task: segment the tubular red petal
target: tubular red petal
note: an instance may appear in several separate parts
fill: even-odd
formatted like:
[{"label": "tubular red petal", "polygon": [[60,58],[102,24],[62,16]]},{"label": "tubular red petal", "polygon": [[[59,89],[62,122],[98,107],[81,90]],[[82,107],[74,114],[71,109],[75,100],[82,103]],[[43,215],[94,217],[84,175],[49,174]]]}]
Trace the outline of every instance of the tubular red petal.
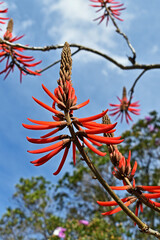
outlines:
[{"label": "tubular red petal", "polygon": [[[108,104],[113,107],[118,107],[119,109],[120,105],[121,104]],[[111,111],[110,109],[109,111]]]},{"label": "tubular red petal", "polygon": [[52,151],[52,150],[57,148],[63,145],[64,145],[64,140],[63,140],[61,141],[60,141],[50,146],[43,148],[35,150],[28,151],[29,153],[38,154],[50,151]]},{"label": "tubular red petal", "polygon": [[95,145],[100,147],[101,146],[103,145],[98,142],[91,139],[87,139]]},{"label": "tubular red petal", "polygon": [[129,149],[128,159],[126,161],[126,168],[125,173],[128,175],[131,171],[131,163],[130,165],[131,157],[131,152]]},{"label": "tubular red petal", "polygon": [[105,153],[100,151],[92,145],[84,138],[83,139],[84,144],[85,143],[88,148],[89,148],[94,152],[100,156],[104,156],[107,154]]},{"label": "tubular red petal", "polygon": [[89,134],[93,134],[106,133],[112,129],[118,124],[116,123],[114,124],[109,124],[108,126],[101,128],[96,128],[88,130],[84,130],[85,132],[85,133]]},{"label": "tubular red petal", "polygon": [[93,122],[85,122],[87,123],[83,122],[82,125],[87,128],[91,129],[96,128],[105,128],[110,126],[110,124],[104,124]]},{"label": "tubular red petal", "polygon": [[143,212],[143,205],[140,201],[140,211]]},{"label": "tubular red petal", "polygon": [[[46,93],[58,104],[63,105],[61,106],[65,107],[64,103],[62,102],[53,94],[42,84],[42,86]],[[58,91],[58,88],[57,89]]]},{"label": "tubular red petal", "polygon": [[68,81],[66,81],[66,82],[68,86],[68,99],[71,99],[72,87],[71,83]]},{"label": "tubular red petal", "polygon": [[[139,202],[137,202],[135,211],[135,215],[138,216],[139,206]],[[134,226],[136,226],[136,222],[134,222]]]},{"label": "tubular red petal", "polygon": [[39,166],[45,163],[49,160],[54,156],[60,152],[62,150],[63,146],[61,146],[59,147],[53,151],[42,157],[36,160],[30,162],[33,164],[35,165],[33,166]]},{"label": "tubular red petal", "polygon": [[[106,201],[108,202],[97,201],[98,204],[102,206],[115,206],[119,204],[115,201]],[[121,199],[122,202],[124,202],[128,201],[128,197]]]},{"label": "tubular red petal", "polygon": [[160,190],[147,190],[150,192],[156,193],[160,193]]},{"label": "tubular red petal", "polygon": [[43,130],[55,128],[51,125],[34,125],[22,124],[22,126],[28,129],[33,130]]},{"label": "tubular red petal", "polygon": [[54,95],[55,94],[51,93],[42,83],[42,87],[47,94],[56,102],[59,101]]},{"label": "tubular red petal", "polygon": [[16,55],[17,55],[22,58],[32,59],[34,57],[32,56],[26,56],[19,53],[20,52],[15,51]]},{"label": "tubular red petal", "polygon": [[76,165],[76,146],[73,142],[72,144],[72,148],[73,154],[73,164]]},{"label": "tubular red petal", "polygon": [[46,138],[56,133],[61,129],[59,128],[58,128],[40,137],[42,138]]},{"label": "tubular red petal", "polygon": [[25,61],[22,60],[23,65],[28,67],[32,67],[36,66],[42,62],[42,60],[34,63],[30,63],[30,64],[25,62]]},{"label": "tubular red petal", "polygon": [[160,207],[160,203],[158,202],[153,201],[149,199],[148,201],[154,206],[159,207]]},{"label": "tubular red petal", "polygon": [[107,113],[108,109],[107,110],[102,112],[102,113],[89,117],[85,118],[78,118],[78,121],[82,123],[85,122],[87,122],[99,119],[100,118],[101,118]]},{"label": "tubular red petal", "polygon": [[36,139],[27,137],[27,140],[32,143],[40,144],[53,142],[58,140],[61,139],[61,136],[57,136],[55,137],[50,138]]},{"label": "tubular red petal", "polygon": [[61,161],[59,166],[56,172],[52,173],[55,175],[59,174],[59,173],[61,170],[65,162],[66,158],[68,154],[69,149],[70,148],[66,147],[64,153],[64,154]]},{"label": "tubular red petal", "polygon": [[124,141],[125,140],[119,140],[120,136],[118,139],[116,138],[105,137],[99,136],[88,134],[87,133],[87,138],[89,138],[97,141],[102,143],[109,144],[118,144]]},{"label": "tubular red petal", "polygon": [[75,90],[72,86],[71,99],[74,100],[75,96]]},{"label": "tubular red petal", "polygon": [[125,171],[126,163],[124,156],[123,155],[121,159],[120,159],[118,167],[120,172],[124,174]]},{"label": "tubular red petal", "polygon": [[51,107],[44,103],[33,97],[32,97],[37,103],[46,109],[54,113],[55,114],[65,115],[63,113]]},{"label": "tubular red petal", "polygon": [[49,125],[55,127],[60,126],[64,126],[68,124],[64,121],[60,121],[52,122],[43,121],[35,120],[28,118],[28,119],[30,122],[42,125]]},{"label": "tubular red petal", "polygon": [[160,197],[160,193],[157,193],[153,194],[155,193],[151,194],[144,193],[144,196],[147,198],[151,199],[155,198],[159,198]]},{"label": "tubular red petal", "polygon": [[130,186],[128,185],[124,185],[126,186],[111,186],[109,187],[113,190],[126,190],[130,189]]},{"label": "tubular red petal", "polygon": [[71,107],[70,109],[72,110],[76,110],[85,106],[90,102],[89,98],[88,100],[82,103]]},{"label": "tubular red petal", "polygon": [[145,186],[139,185],[135,187],[142,189],[143,190],[149,191],[150,190],[160,190],[160,186]]},{"label": "tubular red petal", "polygon": [[134,176],[137,168],[137,161],[135,161],[133,168],[131,172],[131,176]]},{"label": "tubular red petal", "polygon": [[75,105],[77,102],[77,96],[75,94],[75,97],[73,101],[72,105]]},{"label": "tubular red petal", "polygon": [[[121,207],[118,207],[110,211],[103,213],[101,214],[105,216],[107,215],[111,215],[116,213],[122,210]],[[125,203],[123,203],[127,206],[130,206],[128,205],[132,204],[132,201],[128,201]]]},{"label": "tubular red petal", "polygon": [[64,92],[61,86],[58,86],[59,89],[63,97],[64,93]]},{"label": "tubular red petal", "polygon": [[37,71],[33,71],[30,69],[26,67],[25,69],[26,69],[28,73],[35,75],[42,75]]}]

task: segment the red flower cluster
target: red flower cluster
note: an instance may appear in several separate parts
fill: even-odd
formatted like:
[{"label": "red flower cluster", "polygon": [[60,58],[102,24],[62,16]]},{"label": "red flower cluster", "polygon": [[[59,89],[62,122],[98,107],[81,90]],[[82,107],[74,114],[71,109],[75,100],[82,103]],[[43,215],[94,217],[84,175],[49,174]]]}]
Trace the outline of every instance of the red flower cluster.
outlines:
[{"label": "red flower cluster", "polygon": [[118,97],[117,97],[120,102],[120,104],[110,104],[111,107],[113,107],[115,108],[108,110],[114,112],[109,115],[112,116],[117,115],[116,119],[118,119],[121,115],[121,123],[123,120],[123,116],[125,113],[125,118],[127,123],[129,123],[129,120],[133,121],[129,113],[129,112],[134,114],[139,115],[140,113],[139,114],[140,109],[137,109],[135,108],[141,106],[139,105],[139,101],[134,102],[129,104],[129,101],[127,100],[126,93],[126,89],[124,86],[123,90],[122,99],[121,99]]},{"label": "red flower cluster", "polygon": [[[0,24],[5,24],[5,20],[8,20],[9,18],[0,17]],[[7,7],[6,9],[2,10],[0,10],[0,13],[7,13],[8,11]],[[0,2],[0,4],[3,4],[3,2]],[[1,30],[1,29],[0,28],[0,30]]]},{"label": "red flower cluster", "polygon": [[[37,144],[54,143],[47,147],[36,150],[30,151],[28,152],[35,154],[50,152],[35,161],[31,161],[36,167],[45,163],[65,148],[61,162],[57,170],[54,175],[58,174],[62,168],[66,159],[71,144],[72,142],[73,158],[74,165],[76,162],[76,153],[77,141],[79,146],[83,148],[83,143],[98,155],[103,156],[107,154],[102,152],[101,152],[90,143],[101,147],[101,143],[110,144],[117,144],[121,143],[120,137],[116,137],[110,138],[97,135],[103,133],[110,133],[116,131],[112,128],[114,128],[116,124],[101,124],[93,121],[102,118],[106,114],[107,110],[101,113],[94,116],[83,118],[77,118],[73,117],[73,111],[85,106],[89,103],[89,100],[77,105],[77,98],[75,94],[75,90],[72,86],[71,78],[71,55],[68,43],[65,43],[62,53],[61,62],[60,74],[60,78],[58,81],[58,87],[54,90],[54,94],[51,92],[43,85],[42,86],[47,95],[52,99],[53,103],[52,107],[44,103],[33,97],[34,100],[40,105],[52,113],[54,113],[53,120],[55,120],[50,122],[27,119],[31,122],[37,125],[31,125],[23,124],[24,127],[33,130],[42,130],[53,129],[52,131],[44,135],[39,139],[27,138],[29,142],[35,143]],[[58,132],[58,133],[66,127],[70,130],[70,135],[62,134],[54,137],[50,137]],[[59,109],[58,111],[56,108],[56,104]],[[53,142],[58,141],[57,143]]]},{"label": "red flower cluster", "polygon": [[[117,179],[122,180],[123,180],[125,176],[126,177],[130,180],[128,181],[132,181],[134,177],[135,173],[137,169],[137,162],[136,160],[132,169],[131,167],[131,163],[130,165],[131,157],[131,151],[129,151],[128,158],[129,159],[125,159],[125,157],[121,155],[121,153],[117,150],[119,149],[115,149],[114,155],[115,154],[116,158],[117,158],[121,159],[119,160],[116,167],[114,167],[114,171],[112,173]],[[110,157],[113,163],[113,160],[114,156],[113,157],[111,153],[110,156]],[[116,156],[117,154],[118,156],[118,157]]]},{"label": "red flower cluster", "polygon": [[[155,199],[160,198],[160,186],[142,186],[138,185],[136,186],[133,184],[134,189],[140,193],[140,194],[143,199],[146,199],[146,202],[150,203],[151,205],[156,207],[160,207],[160,203],[158,202],[153,201],[150,199]],[[142,213],[143,211],[143,207],[142,203],[137,197],[133,196],[128,196],[130,197],[122,198],[121,201],[125,203],[126,206],[128,206],[132,204],[132,203],[136,201],[136,204],[135,215],[138,216],[139,208]],[[119,205],[114,201],[106,201],[108,202],[97,201],[98,204],[102,206],[114,206]],[[111,186],[112,191],[113,190],[129,190],[132,188],[128,185],[124,186]],[[104,213],[101,214],[103,215],[111,215],[118,212],[122,210],[121,207],[118,207],[114,209]],[[147,191],[150,193],[144,193],[141,191]]]},{"label": "red flower cluster", "polygon": [[107,26],[110,16],[111,15],[115,18],[121,21],[122,21],[124,20],[119,17],[121,13],[119,12],[125,9],[123,6],[125,4],[120,4],[119,2],[115,2],[115,0],[89,0],[92,2],[97,3],[90,6],[94,7],[98,7],[99,9],[95,12],[98,12],[102,10],[104,10],[104,11],[103,15],[93,20],[100,20],[99,23],[99,24],[106,18],[107,18],[106,23]]},{"label": "red flower cluster", "polygon": [[[36,63],[30,63],[33,62],[35,59],[31,56],[27,56],[20,53],[24,51],[25,50],[19,47],[11,47],[7,45],[2,43],[1,45],[0,43],[0,62],[6,60],[6,64],[4,70],[1,71],[0,74],[6,73],[4,78],[5,80],[11,71],[13,72],[16,65],[20,71],[20,82],[22,82],[22,75],[30,74],[33,75],[40,75],[39,71],[38,70],[36,71],[31,70],[30,67],[34,67],[41,63],[43,61],[34,62]],[[12,38],[13,22],[13,21],[11,18],[10,21],[8,23],[7,30],[4,35],[4,40],[6,40],[12,43],[22,38],[24,35],[17,37]]]}]

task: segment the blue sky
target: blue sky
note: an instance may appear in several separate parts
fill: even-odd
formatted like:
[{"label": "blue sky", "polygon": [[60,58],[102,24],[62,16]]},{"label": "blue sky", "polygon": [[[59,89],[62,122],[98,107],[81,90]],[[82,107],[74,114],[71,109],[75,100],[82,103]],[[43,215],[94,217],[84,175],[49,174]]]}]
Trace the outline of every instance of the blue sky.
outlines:
[{"label": "blue sky", "polygon": [[[41,134],[27,130],[22,127],[22,123],[27,123],[27,117],[34,119],[51,121],[51,115],[48,111],[43,109],[33,101],[32,96],[36,97],[47,104],[51,104],[50,100],[41,88],[42,83],[52,91],[57,86],[56,82],[59,77],[59,64],[43,73],[41,77],[35,77],[29,76],[23,77],[23,83],[19,84],[19,74],[17,70],[4,81],[2,76],[0,76],[0,97],[1,95],[0,112],[0,180],[0,215],[4,213],[6,207],[12,204],[11,197],[14,191],[14,187],[21,177],[27,178],[33,176],[42,175],[54,183],[69,169],[69,163],[71,159],[71,154],[68,158],[66,163],[58,177],[51,174],[57,169],[61,154],[56,157],[41,167],[35,167],[29,163],[36,158],[26,151],[36,147],[26,141],[26,136],[35,137]],[[35,46],[43,46],[55,44],[63,44],[66,40],[70,43],[76,43],[91,47],[109,54],[124,64],[128,63],[126,55],[131,54],[123,38],[116,34],[111,22],[106,29],[105,22],[100,25],[91,20],[99,16],[95,13],[95,9],[89,6],[89,0],[61,0],[57,1],[51,0],[7,0],[0,8],[8,6],[9,10],[7,16],[12,17],[14,21],[14,34],[19,36],[25,33],[25,37],[19,43]],[[77,116],[87,116],[96,114],[109,107],[109,103],[118,103],[116,96],[121,97],[123,85],[129,90],[136,78],[141,72],[137,70],[123,71],[100,57],[86,52],[81,52],[73,58],[73,64],[72,79],[73,83],[79,103],[80,103],[90,98],[90,104],[77,112]],[[160,63],[160,48],[159,44],[160,38],[160,17],[159,13],[160,5],[160,0],[153,0],[152,5],[150,0],[141,1],[137,0],[131,1],[124,1],[127,9],[121,15],[125,22],[119,22],[120,29],[126,33],[135,49],[137,54],[137,62],[142,63]],[[160,70],[153,70],[146,73],[137,84],[135,89],[134,100],[139,100],[141,105],[141,113],[140,118],[145,116],[151,111],[156,109],[159,113],[160,105],[159,99],[160,81]],[[40,67],[41,69],[60,58],[61,49],[49,53],[35,52],[26,54],[35,56],[37,60],[44,60]],[[125,130],[130,128],[132,124],[128,125],[119,123],[117,127],[117,137]],[[6,25],[0,33],[2,38]],[[135,122],[139,117],[133,117]]]}]

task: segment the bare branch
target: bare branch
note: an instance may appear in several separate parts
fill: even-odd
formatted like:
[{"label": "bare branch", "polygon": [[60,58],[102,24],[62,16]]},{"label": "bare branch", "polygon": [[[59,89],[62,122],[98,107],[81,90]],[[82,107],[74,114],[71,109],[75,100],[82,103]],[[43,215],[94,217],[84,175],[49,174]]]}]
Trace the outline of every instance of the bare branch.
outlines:
[{"label": "bare branch", "polygon": [[134,91],[135,86],[138,81],[147,70],[148,69],[144,69],[141,73],[136,79],[133,84],[130,90],[129,89],[130,94],[130,98],[128,104],[129,107],[131,102],[131,101]]},{"label": "bare branch", "polygon": [[125,40],[126,40],[127,44],[131,51],[133,55],[133,57],[128,57],[129,61],[134,65],[136,61],[135,62],[136,58],[136,54],[135,50],[131,44],[127,36],[121,31],[112,15],[108,8],[106,6],[106,10],[109,16],[112,21],[112,22],[116,29],[116,32],[121,35],[122,35]]},{"label": "bare branch", "polygon": [[[60,59],[56,61],[51,64],[43,69],[37,72],[40,73],[41,73],[47,70],[53,66],[59,63],[60,61],[61,63],[61,59]],[[79,52],[80,50],[81,49],[77,49],[76,51],[71,54],[71,56],[72,56]]]},{"label": "bare branch", "polygon": [[[133,70],[138,69],[147,70],[156,69],[160,69],[160,63],[154,64],[140,64],[136,63],[133,65],[124,65],[117,61],[113,58],[106,54],[94,49],[87,47],[86,47],[82,45],[72,43],[71,42],[70,47],[76,48],[75,47],[79,49],[75,52],[75,53],[79,52],[83,50],[83,51],[87,51],[95,54],[98,55],[111,62],[118,67],[123,70]],[[20,44],[14,44],[4,40],[3,41],[0,37],[0,44],[6,44],[12,47],[17,47],[22,48],[26,50],[39,51],[47,51],[59,49],[63,48],[64,45],[55,45],[40,47],[36,47],[28,46]]]}]

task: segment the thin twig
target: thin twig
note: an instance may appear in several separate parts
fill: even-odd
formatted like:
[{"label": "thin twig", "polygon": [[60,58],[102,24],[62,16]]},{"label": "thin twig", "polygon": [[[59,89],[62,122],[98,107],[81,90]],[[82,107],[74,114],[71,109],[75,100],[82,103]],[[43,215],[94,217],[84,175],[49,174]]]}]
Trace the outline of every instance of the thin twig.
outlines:
[{"label": "thin twig", "polygon": [[133,55],[133,57],[128,57],[129,61],[133,64],[135,64],[136,60],[135,62],[136,58],[136,52],[132,45],[131,44],[126,34],[123,33],[118,26],[110,11],[106,6],[106,10],[112,22],[116,29],[116,32],[121,35],[122,35],[125,40],[126,40],[127,44],[131,51]]},{"label": "thin twig", "polygon": [[136,79],[133,84],[129,92],[130,92],[130,97],[128,105],[129,107],[130,105],[134,91],[135,86],[138,81],[147,70],[148,69],[144,69],[141,73]]},{"label": "thin twig", "polygon": [[[61,59],[58,60],[54,62],[48,66],[37,72],[40,73],[41,73],[47,70],[60,62],[61,62]],[[71,56],[72,56],[79,52],[80,50],[81,49],[77,49],[76,51],[71,54]]]}]

